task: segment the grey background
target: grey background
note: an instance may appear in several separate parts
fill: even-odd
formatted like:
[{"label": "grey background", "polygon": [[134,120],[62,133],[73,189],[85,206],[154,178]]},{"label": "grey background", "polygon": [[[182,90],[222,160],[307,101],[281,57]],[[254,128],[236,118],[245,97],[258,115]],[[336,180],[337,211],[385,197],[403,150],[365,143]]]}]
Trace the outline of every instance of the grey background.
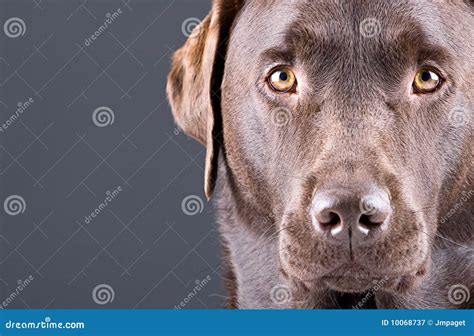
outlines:
[{"label": "grey background", "polygon": [[[211,206],[203,196],[203,174],[204,148],[175,128],[165,94],[166,76],[169,70],[171,53],[187,40],[181,26],[187,18],[194,17],[202,19],[210,10],[210,1],[182,0],[63,0],[0,0],[0,125],[16,112],[18,102],[25,102],[31,97],[35,102],[0,135],[0,202],[0,304],[14,292],[22,281],[31,275],[34,279],[8,304],[7,308],[173,308],[193,291],[197,281],[210,277],[210,281],[187,303],[186,308],[220,308],[224,294],[220,277],[220,248]],[[92,120],[93,110],[105,105],[114,111],[114,123],[105,127],[97,127]],[[10,39],[4,32],[4,23],[11,17],[21,18],[26,24],[25,35]],[[5,212],[4,201],[9,195],[20,195],[26,202],[25,212],[12,216]],[[189,195],[197,195],[204,203],[203,212],[190,216],[182,212],[182,200]],[[92,299],[93,288],[102,284],[112,286],[114,293],[114,300],[102,306]],[[119,9],[123,12],[89,47],[83,41],[96,31],[109,14]],[[88,224],[84,218],[103,202],[107,191],[115,190],[119,185],[124,190]]]}]

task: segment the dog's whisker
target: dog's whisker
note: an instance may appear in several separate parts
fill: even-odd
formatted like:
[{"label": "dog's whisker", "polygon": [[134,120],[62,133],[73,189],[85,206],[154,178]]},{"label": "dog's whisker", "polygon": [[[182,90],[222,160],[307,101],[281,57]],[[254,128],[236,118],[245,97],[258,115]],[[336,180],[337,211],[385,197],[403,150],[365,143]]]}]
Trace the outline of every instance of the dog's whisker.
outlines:
[{"label": "dog's whisker", "polygon": [[[263,249],[265,247],[269,244],[274,243],[276,244],[277,242],[273,239],[275,238],[282,232],[295,226],[296,225],[289,225],[291,226],[286,226],[279,229],[273,233],[268,237],[260,237],[263,238],[263,243],[259,250],[257,257],[258,257],[258,260],[260,260]],[[269,256],[268,255],[269,259],[276,257],[273,255]]]},{"label": "dog's whisker", "polygon": [[[462,244],[459,243],[449,238],[442,235],[437,232],[433,235],[430,234],[418,228],[416,228],[414,229],[425,234],[429,237],[433,239],[436,237],[443,239],[443,240],[456,245],[460,247],[467,248],[473,250],[474,250],[474,248],[470,246]],[[434,242],[436,242],[435,239]]]}]

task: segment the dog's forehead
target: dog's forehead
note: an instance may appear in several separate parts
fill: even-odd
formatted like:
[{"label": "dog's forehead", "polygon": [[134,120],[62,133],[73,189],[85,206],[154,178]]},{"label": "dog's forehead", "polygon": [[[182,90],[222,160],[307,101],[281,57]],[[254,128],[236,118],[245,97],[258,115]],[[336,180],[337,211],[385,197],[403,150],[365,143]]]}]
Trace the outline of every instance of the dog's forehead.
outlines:
[{"label": "dog's forehead", "polygon": [[[246,7],[240,18],[240,24],[235,28],[241,30],[238,35],[242,42],[251,45],[258,44],[259,49],[271,48],[276,45],[283,45],[290,40],[296,40],[300,37],[300,44],[311,43],[311,39],[324,39],[347,44],[351,44],[356,40],[369,44],[377,39],[370,38],[376,37],[383,40],[395,41],[399,35],[410,34],[416,38],[422,35],[434,45],[441,45],[446,44],[448,38],[444,28],[448,18],[445,14],[449,7],[448,1],[438,0],[393,0],[389,1],[383,0],[274,0],[272,1],[251,1]],[[364,36],[367,40],[360,40]]]}]

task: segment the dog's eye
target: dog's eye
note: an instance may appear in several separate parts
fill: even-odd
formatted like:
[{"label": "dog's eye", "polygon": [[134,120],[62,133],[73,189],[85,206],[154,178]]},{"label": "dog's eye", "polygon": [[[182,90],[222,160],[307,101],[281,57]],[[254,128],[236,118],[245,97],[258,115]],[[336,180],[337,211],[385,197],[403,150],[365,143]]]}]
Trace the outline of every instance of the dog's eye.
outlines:
[{"label": "dog's eye", "polygon": [[270,85],[273,90],[281,93],[294,91],[296,87],[296,77],[293,71],[288,67],[280,67],[273,70],[270,74],[268,81]]},{"label": "dog's eye", "polygon": [[441,79],[440,75],[433,70],[424,68],[417,71],[413,83],[413,88],[416,93],[427,93],[435,91],[439,87],[441,83]]}]

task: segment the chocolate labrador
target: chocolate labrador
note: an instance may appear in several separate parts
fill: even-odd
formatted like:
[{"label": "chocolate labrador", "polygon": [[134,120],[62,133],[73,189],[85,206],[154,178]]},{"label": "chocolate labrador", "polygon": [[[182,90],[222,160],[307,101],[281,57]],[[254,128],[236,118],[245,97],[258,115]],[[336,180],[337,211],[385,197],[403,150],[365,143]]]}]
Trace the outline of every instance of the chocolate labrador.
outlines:
[{"label": "chocolate labrador", "polygon": [[205,193],[209,199],[215,188],[220,227],[228,269],[229,307],[238,308],[472,308],[474,292],[473,185],[474,17],[474,3],[464,0],[272,0],[219,0],[174,57],[166,88],[176,122],[186,133],[206,146]]}]

